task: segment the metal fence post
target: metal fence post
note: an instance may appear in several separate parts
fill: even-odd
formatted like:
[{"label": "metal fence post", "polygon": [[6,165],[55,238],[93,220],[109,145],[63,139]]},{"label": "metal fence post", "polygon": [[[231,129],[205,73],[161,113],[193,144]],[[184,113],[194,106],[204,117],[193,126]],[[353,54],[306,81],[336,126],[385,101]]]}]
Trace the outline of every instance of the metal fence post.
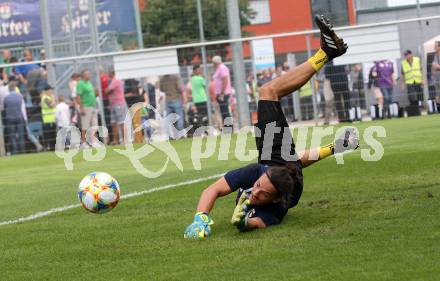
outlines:
[{"label": "metal fence post", "polygon": [[[249,107],[246,89],[246,85],[245,68],[243,58],[243,50],[242,41],[231,43],[232,48],[233,70],[235,89],[236,91],[237,105],[239,116],[239,127],[250,126],[250,116]],[[241,30],[240,17],[237,0],[226,0],[227,11],[229,32],[229,37],[232,39],[236,39],[241,38]]]},{"label": "metal fence post", "polygon": [[137,41],[139,50],[144,48],[143,39],[142,29],[141,22],[141,18],[139,5],[139,1],[137,0],[133,0],[134,9],[134,13],[136,25]]},{"label": "metal fence post", "polygon": [[[207,110],[208,114],[209,126],[212,126],[212,108],[211,103],[212,105],[211,97],[209,92],[209,88],[210,80],[208,72],[208,67],[206,57],[206,46],[201,46],[203,68],[206,86],[205,88],[207,99]],[[197,4],[198,20],[200,37],[200,41],[203,42],[205,41],[204,32],[203,16],[202,11],[202,7],[201,0],[197,0]]]},{"label": "metal fence post", "polygon": [[[313,109],[314,115],[315,125],[318,125],[318,114],[317,97],[315,89],[315,76],[313,76],[310,82],[308,82],[312,84],[311,87],[312,96],[313,104]],[[306,38],[307,44],[307,49],[308,57],[311,57],[312,55],[311,45],[310,38],[310,34],[307,34]]]},{"label": "metal fence post", "polygon": [[[69,36],[71,48],[72,57],[77,55],[76,46],[75,32],[73,29],[72,20],[73,22],[72,7],[71,0],[67,0],[67,9],[69,21],[70,36]],[[77,66],[78,68],[76,61],[74,61],[74,65],[73,66],[74,72],[76,72],[78,71]]]},{"label": "metal fence post", "polygon": [[[47,6],[47,0],[40,0],[40,11],[41,25],[43,37],[45,51],[48,59],[54,58],[52,39],[50,19],[51,18],[48,11]],[[46,67],[48,74],[48,83],[55,88],[56,99],[58,95],[56,81],[56,76],[54,67],[53,63],[47,63]]]},{"label": "metal fence post", "polygon": [[[297,91],[296,91],[291,94],[292,95],[293,103],[294,114],[295,120],[300,121],[302,121],[302,116],[300,104],[299,92]],[[287,55],[287,59],[290,70],[291,69],[295,68],[297,64],[295,54],[288,53],[290,54]]]},{"label": "metal fence post", "polygon": [[0,156],[5,156],[6,153],[5,149],[4,134],[4,127],[2,122],[3,122],[2,118],[0,116]]},{"label": "metal fence post", "polygon": [[[94,54],[99,54],[100,52],[99,42],[98,39],[99,33],[96,21],[96,7],[95,0],[89,0],[88,3],[89,8],[88,12],[89,18],[89,25],[93,51]],[[101,106],[99,107],[101,119],[101,125],[106,127],[106,123],[104,114],[104,110],[103,93],[101,88],[100,77],[100,70],[99,68],[100,60],[98,56],[95,61],[96,83],[99,95],[98,96]]]},{"label": "metal fence post", "polygon": [[[423,93],[425,104],[426,106],[429,99],[428,73],[427,68],[427,60],[425,56],[424,47],[424,31],[422,22],[419,19],[418,22],[420,33],[420,40],[419,53],[421,58],[422,68],[423,78],[425,82],[424,84],[423,82]],[[417,0],[417,17],[419,18],[421,17],[421,13],[420,0]]]}]

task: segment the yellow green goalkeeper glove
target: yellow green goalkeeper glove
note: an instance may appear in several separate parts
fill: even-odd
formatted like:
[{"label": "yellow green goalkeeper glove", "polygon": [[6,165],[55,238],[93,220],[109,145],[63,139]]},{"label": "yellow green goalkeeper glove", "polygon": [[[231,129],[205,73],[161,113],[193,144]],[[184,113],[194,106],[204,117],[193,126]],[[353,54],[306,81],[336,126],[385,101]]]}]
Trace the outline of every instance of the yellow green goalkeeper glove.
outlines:
[{"label": "yellow green goalkeeper glove", "polygon": [[334,154],[341,153],[351,150],[356,150],[359,146],[359,139],[356,128],[350,127],[345,130],[344,134],[340,135],[334,142],[325,146],[319,148],[319,159],[323,159]]},{"label": "yellow green goalkeeper glove", "polygon": [[203,239],[211,235],[211,228],[210,226],[214,224],[214,221],[210,218],[208,214],[203,212],[198,212],[197,214],[196,212],[193,222],[186,229],[184,233],[184,238],[201,239]]},{"label": "yellow green goalkeeper glove", "polygon": [[246,230],[247,224],[247,217],[246,215],[249,210],[250,201],[247,197],[247,196],[246,192],[243,192],[240,197],[234,210],[231,220],[231,224],[235,226],[240,230],[242,231]]}]

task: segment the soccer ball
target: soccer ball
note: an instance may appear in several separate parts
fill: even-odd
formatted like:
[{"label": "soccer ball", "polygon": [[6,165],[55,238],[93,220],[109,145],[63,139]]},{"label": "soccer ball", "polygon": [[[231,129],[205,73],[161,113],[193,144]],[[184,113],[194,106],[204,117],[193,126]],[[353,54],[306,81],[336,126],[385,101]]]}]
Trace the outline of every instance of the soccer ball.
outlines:
[{"label": "soccer ball", "polygon": [[117,204],[120,198],[120,188],[118,182],[110,175],[106,173],[102,172],[93,172],[83,178],[79,185],[78,193],[78,197],[81,204],[86,210],[95,213],[104,213],[109,211],[113,209]]}]

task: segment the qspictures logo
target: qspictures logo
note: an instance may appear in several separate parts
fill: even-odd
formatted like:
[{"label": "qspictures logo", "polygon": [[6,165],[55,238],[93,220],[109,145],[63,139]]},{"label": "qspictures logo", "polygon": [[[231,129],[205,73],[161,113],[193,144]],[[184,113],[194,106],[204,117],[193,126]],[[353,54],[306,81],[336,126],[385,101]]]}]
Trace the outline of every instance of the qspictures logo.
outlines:
[{"label": "qspictures logo", "polygon": [[[180,117],[176,114],[169,114],[155,119],[144,122],[138,128],[133,128],[133,118],[140,105],[133,105],[127,113],[124,123],[124,131],[126,138],[124,149],[106,147],[96,136],[103,138],[108,138],[108,129],[102,126],[90,127],[86,133],[86,141],[92,148],[82,149],[81,134],[79,128],[71,126],[58,131],[55,154],[63,160],[67,170],[74,170],[73,158],[82,152],[83,160],[94,162],[104,161],[107,149],[111,149],[129,160],[133,168],[141,175],[147,178],[156,178],[163,174],[171,163],[181,172],[185,169],[202,170],[202,160],[210,159],[214,157],[219,161],[229,161],[232,150],[236,160],[244,162],[256,161],[260,155],[261,160],[270,160],[275,134],[279,134],[282,128],[276,126],[275,122],[267,124],[263,135],[259,129],[253,126],[242,127],[237,133],[236,137],[232,137],[232,127],[227,128],[218,136],[212,136],[216,129],[209,126],[202,126],[194,129],[192,125],[179,131],[174,126]],[[351,126],[339,127],[328,126],[330,127],[306,127],[293,129],[293,133],[296,137],[296,153],[291,155],[292,135],[287,133],[291,129],[285,127],[281,146],[281,157],[287,161],[295,161],[302,158],[302,152],[309,148],[316,148],[325,144],[323,140],[332,136],[335,146],[335,157],[337,165],[344,164],[344,154],[357,148],[361,140],[360,153],[361,159],[365,161],[380,161],[384,154],[384,148],[378,138],[386,138],[386,129],[381,126],[369,126],[361,132],[356,128]],[[191,143],[190,155],[192,167],[184,166],[182,162],[182,157],[167,137],[162,141],[133,145],[134,133],[144,130],[148,125],[153,132],[152,139],[163,129],[170,132],[177,139],[186,138],[191,129],[194,136]],[[157,170],[149,170],[141,161],[156,151],[164,156],[157,159],[161,162]],[[262,149],[261,154],[257,149],[249,148],[249,143],[255,143],[255,137],[259,138],[263,137]],[[317,160],[319,156],[315,153],[309,153],[309,160]],[[232,119],[227,118],[224,123],[232,126]],[[67,139],[70,145],[66,147]],[[188,155],[185,150],[185,160]]]}]

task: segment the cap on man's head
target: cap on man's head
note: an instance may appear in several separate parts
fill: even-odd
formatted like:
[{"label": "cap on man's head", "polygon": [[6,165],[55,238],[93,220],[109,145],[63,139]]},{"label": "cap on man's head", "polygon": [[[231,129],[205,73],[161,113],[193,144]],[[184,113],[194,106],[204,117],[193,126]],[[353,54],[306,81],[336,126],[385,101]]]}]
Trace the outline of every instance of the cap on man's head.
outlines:
[{"label": "cap on man's head", "polygon": [[413,53],[412,52],[411,50],[410,50],[406,50],[404,54],[406,56]]}]

